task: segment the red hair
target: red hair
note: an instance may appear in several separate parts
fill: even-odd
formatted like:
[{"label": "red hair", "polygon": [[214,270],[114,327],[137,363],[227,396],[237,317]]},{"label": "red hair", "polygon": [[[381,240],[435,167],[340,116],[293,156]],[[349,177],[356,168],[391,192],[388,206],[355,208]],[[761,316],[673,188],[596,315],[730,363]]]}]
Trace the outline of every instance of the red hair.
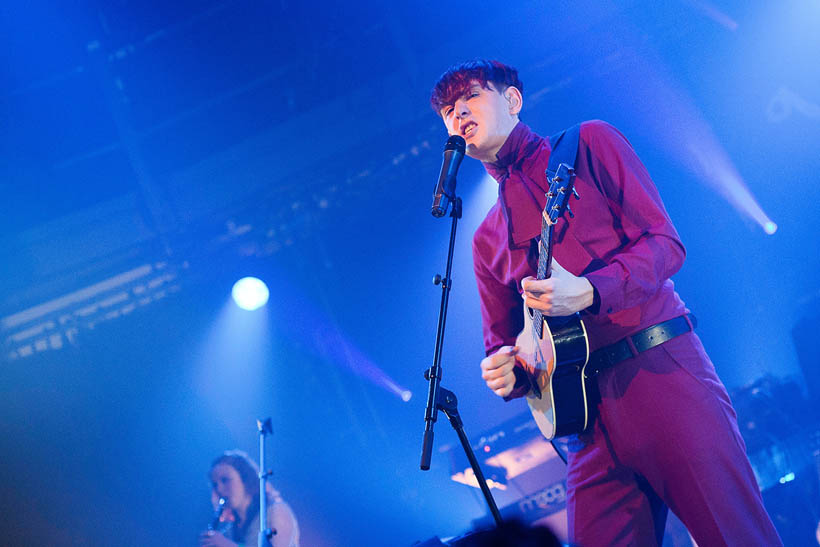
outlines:
[{"label": "red hair", "polygon": [[509,86],[516,87],[523,95],[523,84],[519,78],[516,69],[494,60],[482,60],[478,59],[452,66],[439,78],[432,91],[430,101],[431,107],[439,115],[443,107],[454,104],[457,99],[467,93],[473,81],[477,81],[484,89],[489,89],[488,83],[492,83],[494,88],[501,93]]}]

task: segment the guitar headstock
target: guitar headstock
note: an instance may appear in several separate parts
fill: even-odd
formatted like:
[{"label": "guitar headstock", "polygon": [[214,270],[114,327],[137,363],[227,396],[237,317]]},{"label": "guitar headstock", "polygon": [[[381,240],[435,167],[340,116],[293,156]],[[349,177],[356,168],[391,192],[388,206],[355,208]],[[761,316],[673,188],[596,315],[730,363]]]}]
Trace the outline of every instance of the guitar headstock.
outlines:
[{"label": "guitar headstock", "polygon": [[547,172],[547,176],[550,186],[547,196],[547,202],[544,212],[544,221],[550,226],[554,225],[566,210],[571,217],[574,216],[569,206],[569,195],[574,194],[578,199],[578,195],[574,188],[575,174],[574,169],[566,164],[560,163],[554,175],[550,176],[550,171]]}]

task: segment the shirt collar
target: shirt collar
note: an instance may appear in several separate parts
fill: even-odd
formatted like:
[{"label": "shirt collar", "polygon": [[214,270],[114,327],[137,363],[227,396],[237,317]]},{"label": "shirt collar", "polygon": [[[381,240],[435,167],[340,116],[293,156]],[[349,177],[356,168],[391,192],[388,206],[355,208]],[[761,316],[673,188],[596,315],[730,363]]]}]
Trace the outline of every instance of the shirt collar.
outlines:
[{"label": "shirt collar", "polygon": [[523,122],[519,121],[513,129],[496,155],[498,159],[494,162],[482,162],[488,173],[499,182],[508,175],[513,168],[520,167],[523,161],[535,153],[545,139],[536,134]]},{"label": "shirt collar", "polygon": [[544,195],[546,188],[545,171],[550,150],[549,141],[532,132],[528,126],[519,121],[497,153],[497,161],[483,163],[487,171],[499,184],[499,202],[509,234],[509,247],[513,248],[527,246],[532,238],[538,237],[541,232],[541,215],[546,199]]}]

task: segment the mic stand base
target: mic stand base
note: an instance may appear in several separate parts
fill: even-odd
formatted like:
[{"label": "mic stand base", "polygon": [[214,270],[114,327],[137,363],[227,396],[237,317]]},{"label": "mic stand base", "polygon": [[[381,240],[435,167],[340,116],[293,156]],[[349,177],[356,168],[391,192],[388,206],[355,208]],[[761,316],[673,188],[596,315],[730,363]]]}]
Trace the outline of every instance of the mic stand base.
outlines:
[{"label": "mic stand base", "polygon": [[501,526],[503,522],[496,504],[479,463],[476,458],[475,454],[463,428],[463,423],[460,417],[457,406],[457,397],[453,392],[439,385],[439,397],[436,405],[438,409],[445,413],[458,436],[491,513],[497,526]]}]

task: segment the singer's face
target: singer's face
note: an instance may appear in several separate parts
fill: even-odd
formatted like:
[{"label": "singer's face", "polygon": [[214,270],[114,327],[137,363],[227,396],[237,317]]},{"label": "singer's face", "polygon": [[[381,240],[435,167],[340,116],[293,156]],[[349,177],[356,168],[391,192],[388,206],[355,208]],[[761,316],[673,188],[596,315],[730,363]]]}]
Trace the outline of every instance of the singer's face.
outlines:
[{"label": "singer's face", "polygon": [[497,160],[496,155],[517,123],[520,109],[520,94],[516,88],[508,88],[509,93],[498,92],[492,83],[487,83],[489,89],[482,87],[478,81],[473,81],[469,90],[452,105],[448,105],[441,109],[440,113],[450,135],[461,135],[467,143],[466,154],[481,161],[492,162]]},{"label": "singer's face", "polygon": [[213,490],[217,500],[221,497],[225,498],[229,506],[233,509],[244,510],[251,502],[251,495],[247,492],[238,472],[233,466],[223,463],[215,465],[211,472],[211,478]]}]

